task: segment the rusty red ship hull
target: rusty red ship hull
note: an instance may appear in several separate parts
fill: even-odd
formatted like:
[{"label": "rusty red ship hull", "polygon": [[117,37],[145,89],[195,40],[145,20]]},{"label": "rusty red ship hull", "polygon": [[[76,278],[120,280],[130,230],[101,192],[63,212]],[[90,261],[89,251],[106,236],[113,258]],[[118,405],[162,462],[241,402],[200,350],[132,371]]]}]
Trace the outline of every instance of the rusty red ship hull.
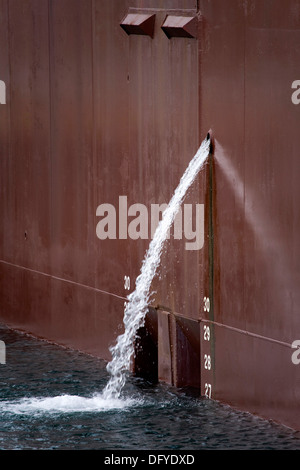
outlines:
[{"label": "rusty red ship hull", "polygon": [[212,154],[186,197],[186,203],[204,205],[204,243],[200,250],[187,250],[183,239],[170,238],[163,254],[158,275],[153,282],[154,297],[137,352],[136,372],[156,374],[158,379],[179,387],[194,386],[200,394],[300,429],[299,399],[300,389],[298,357],[292,344],[300,338],[300,184],[300,130],[300,0],[111,0],[0,0],[0,79],[6,86],[5,104],[0,104],[1,210],[0,254],[0,321],[48,340],[109,359],[109,347],[122,330],[124,303],[138,275],[150,238],[115,237],[100,240],[97,236],[97,207],[103,203],[118,207],[120,196],[127,196],[128,207],[138,202],[146,207],[169,202],[183,172],[209,130],[212,137]]}]

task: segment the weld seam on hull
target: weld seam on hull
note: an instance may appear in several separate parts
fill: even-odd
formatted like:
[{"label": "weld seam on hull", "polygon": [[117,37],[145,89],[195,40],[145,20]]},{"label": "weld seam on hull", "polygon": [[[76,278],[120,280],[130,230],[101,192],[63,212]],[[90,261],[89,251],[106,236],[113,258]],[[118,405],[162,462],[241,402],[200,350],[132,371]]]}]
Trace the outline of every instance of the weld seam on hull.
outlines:
[{"label": "weld seam on hull", "polygon": [[152,7],[154,8],[148,7],[144,7],[146,8],[140,7],[130,7],[128,12],[146,12],[151,11],[167,13],[171,12],[182,13],[186,15],[197,13],[197,8],[183,9],[185,8],[162,8]]},{"label": "weld seam on hull", "polygon": [[212,324],[216,326],[222,327],[243,334],[257,338],[262,340],[266,340],[270,342],[274,343],[287,347],[291,348],[291,343],[288,343],[278,340],[251,332],[227,325],[210,320],[204,319],[200,319],[200,322],[204,322]]},{"label": "weld seam on hull", "polygon": [[63,278],[30,268],[19,265],[2,260],[0,260],[0,263],[8,265],[15,268],[20,269],[37,274],[47,277],[51,279],[61,281],[80,287],[87,289],[104,294],[106,294],[125,301],[127,300],[127,298],[104,290],[74,281]]}]

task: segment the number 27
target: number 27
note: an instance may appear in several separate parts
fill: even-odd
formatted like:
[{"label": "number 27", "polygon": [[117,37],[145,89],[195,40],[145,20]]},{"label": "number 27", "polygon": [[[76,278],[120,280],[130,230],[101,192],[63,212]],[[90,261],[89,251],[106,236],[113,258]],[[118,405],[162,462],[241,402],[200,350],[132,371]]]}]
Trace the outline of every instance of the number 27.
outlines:
[{"label": "number 27", "polygon": [[211,398],[211,391],[212,387],[211,384],[207,383],[205,383],[205,397],[210,398]]}]

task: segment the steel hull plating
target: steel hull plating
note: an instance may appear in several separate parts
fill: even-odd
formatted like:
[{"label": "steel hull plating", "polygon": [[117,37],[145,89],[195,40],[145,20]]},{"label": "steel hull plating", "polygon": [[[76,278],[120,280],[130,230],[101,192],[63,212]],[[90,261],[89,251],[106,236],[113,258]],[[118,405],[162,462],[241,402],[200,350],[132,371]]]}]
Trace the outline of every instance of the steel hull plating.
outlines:
[{"label": "steel hull plating", "polygon": [[109,359],[109,347],[122,330],[124,300],[133,287],[150,239],[120,235],[120,217],[115,238],[97,238],[97,206],[106,203],[118,208],[119,196],[127,196],[128,207],[139,202],[146,207],[169,202],[183,172],[209,130],[212,136],[213,153],[187,196],[185,204],[204,204],[204,246],[198,250],[187,250],[183,239],[170,238],[163,254],[160,270],[152,285],[156,293],[137,350],[135,372],[149,374],[176,386],[195,386],[201,394],[300,429],[299,402],[300,387],[298,362],[292,360],[292,343],[300,338],[300,252],[299,122],[300,0],[251,1],[193,0],[110,0],[0,0],[0,80],[6,84],[6,104],[0,104],[1,201],[0,268],[0,321],[55,342]]}]

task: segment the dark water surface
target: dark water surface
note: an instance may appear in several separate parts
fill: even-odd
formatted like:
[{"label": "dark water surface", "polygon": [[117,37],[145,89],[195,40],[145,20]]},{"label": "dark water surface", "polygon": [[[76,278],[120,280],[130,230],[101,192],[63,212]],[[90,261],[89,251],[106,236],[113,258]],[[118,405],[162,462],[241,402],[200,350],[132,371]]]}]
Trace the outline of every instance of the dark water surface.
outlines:
[{"label": "dark water surface", "polygon": [[262,449],[291,450],[300,449],[300,434],[287,428],[245,413],[237,412],[214,401],[191,396],[162,384],[154,385],[133,377],[129,377],[124,392],[124,399],[115,402],[102,400],[101,393],[108,379],[104,361],[45,342],[0,325],[0,339],[6,343],[6,364],[0,364],[0,450],[87,450],[91,449],[132,450],[183,450],[222,449],[247,450]]}]

